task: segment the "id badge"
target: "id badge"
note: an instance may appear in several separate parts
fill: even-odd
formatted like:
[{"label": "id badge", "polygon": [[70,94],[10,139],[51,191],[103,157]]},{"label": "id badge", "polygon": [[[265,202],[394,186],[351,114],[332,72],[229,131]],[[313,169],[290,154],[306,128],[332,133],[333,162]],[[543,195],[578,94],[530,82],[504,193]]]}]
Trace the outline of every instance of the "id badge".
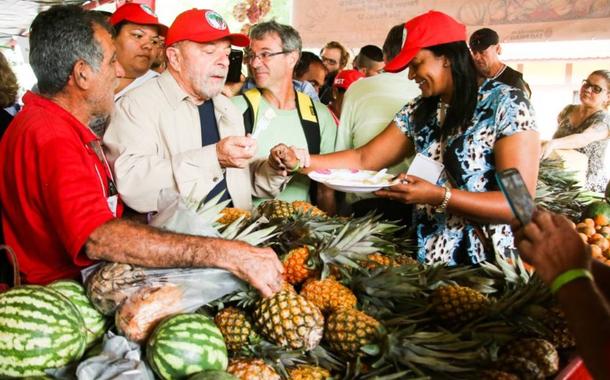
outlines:
[{"label": "id badge", "polygon": [[110,208],[110,209],[112,213],[115,218],[117,217],[118,197],[118,195],[113,195],[107,198],[108,207]]}]

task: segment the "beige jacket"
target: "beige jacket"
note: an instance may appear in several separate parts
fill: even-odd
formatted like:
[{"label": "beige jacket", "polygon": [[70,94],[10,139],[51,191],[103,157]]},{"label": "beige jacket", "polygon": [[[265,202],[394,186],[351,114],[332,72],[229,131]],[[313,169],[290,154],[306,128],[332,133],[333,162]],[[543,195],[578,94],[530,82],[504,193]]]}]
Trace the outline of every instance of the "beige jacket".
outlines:
[{"label": "beige jacket", "polygon": [[[103,140],[110,164],[113,169],[118,190],[124,202],[130,207],[139,212],[157,211],[157,201],[161,190],[168,188],[176,190],[184,196],[191,196],[195,199],[203,199],[221,179],[225,169],[228,189],[235,207],[250,209],[252,205],[251,197],[275,197],[289,178],[279,176],[264,159],[252,160],[249,169],[221,168],[217,157],[215,144],[202,147],[200,123],[198,109],[168,71],[160,76],[149,81],[125,95],[116,103],[115,112]],[[218,94],[213,100],[220,138],[244,135],[243,117],[228,98]]]}]

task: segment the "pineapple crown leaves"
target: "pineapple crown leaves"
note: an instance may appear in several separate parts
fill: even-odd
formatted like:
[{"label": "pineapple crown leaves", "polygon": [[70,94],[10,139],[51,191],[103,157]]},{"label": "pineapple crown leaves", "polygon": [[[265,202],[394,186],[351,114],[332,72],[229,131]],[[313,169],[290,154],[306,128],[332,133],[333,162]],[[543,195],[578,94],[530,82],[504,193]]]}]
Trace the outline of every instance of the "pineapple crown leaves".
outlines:
[{"label": "pineapple crown leaves", "polygon": [[258,246],[278,235],[280,232],[276,232],[277,226],[271,226],[264,228],[259,228],[268,222],[265,217],[261,217],[249,224],[244,222],[244,216],[240,216],[239,218],[222,230],[221,235],[223,238],[231,240],[240,240],[254,246]]}]

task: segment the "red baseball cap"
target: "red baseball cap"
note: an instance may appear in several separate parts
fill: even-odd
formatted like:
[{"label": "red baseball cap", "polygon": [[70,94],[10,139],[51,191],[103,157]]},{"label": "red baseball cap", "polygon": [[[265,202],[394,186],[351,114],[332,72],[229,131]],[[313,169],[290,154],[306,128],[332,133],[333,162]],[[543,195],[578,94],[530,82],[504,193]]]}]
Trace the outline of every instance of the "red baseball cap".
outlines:
[{"label": "red baseball cap", "polygon": [[185,40],[196,42],[211,42],[225,38],[229,39],[232,45],[243,47],[248,46],[250,42],[249,38],[243,34],[231,34],[227,25],[222,16],[213,10],[201,9],[190,9],[178,15],[170,27],[165,42],[166,46],[170,46],[177,42]]},{"label": "red baseball cap", "polygon": [[451,17],[441,12],[435,11],[429,11],[410,20],[405,23],[405,29],[406,37],[402,49],[398,55],[384,66],[384,70],[388,72],[398,72],[403,70],[417,53],[423,48],[448,43],[460,41],[466,41],[466,27]]},{"label": "red baseball cap", "polygon": [[336,76],[333,83],[333,87],[339,88],[347,90],[350,85],[356,81],[365,77],[365,75],[359,71],[352,69],[344,70],[339,72]]},{"label": "red baseball cap", "polygon": [[168,27],[160,23],[157,16],[153,10],[147,4],[127,3],[117,9],[110,18],[110,24],[114,26],[124,21],[142,25],[153,25],[159,27],[159,34],[163,36],[167,35]]}]

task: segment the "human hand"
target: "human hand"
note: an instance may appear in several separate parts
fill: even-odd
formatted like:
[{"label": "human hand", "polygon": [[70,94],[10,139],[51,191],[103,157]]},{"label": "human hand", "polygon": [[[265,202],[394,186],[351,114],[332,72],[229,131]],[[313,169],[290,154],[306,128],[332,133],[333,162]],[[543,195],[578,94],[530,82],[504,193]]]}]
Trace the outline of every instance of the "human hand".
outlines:
[{"label": "human hand", "polygon": [[221,167],[228,168],[232,167],[235,168],[245,168],[256,151],[256,141],[249,136],[230,136],[222,139],[216,144],[217,157]]},{"label": "human hand", "polygon": [[300,165],[300,161],[293,147],[289,148],[284,144],[278,144],[271,149],[269,157],[269,163],[272,168],[282,173],[282,175],[287,176],[289,171],[292,170]]},{"label": "human hand", "polygon": [[546,141],[541,144],[541,157],[539,158],[543,159],[548,158],[555,149],[556,149],[554,145],[553,140],[548,140],[550,141]]},{"label": "human hand", "polygon": [[527,262],[534,266],[538,274],[545,283],[550,284],[559,275],[568,270],[580,268],[589,269],[591,264],[591,255],[589,250],[574,228],[571,222],[563,216],[539,208],[534,212],[531,222],[523,226],[516,220],[510,223],[514,234],[515,244],[521,257]]},{"label": "human hand", "polygon": [[284,271],[283,267],[275,252],[270,248],[259,248],[243,243],[238,250],[234,251],[231,257],[233,265],[228,269],[238,277],[247,282],[259,291],[263,297],[268,297],[281,290],[283,279],[282,275]]},{"label": "human hand", "polygon": [[374,192],[375,195],[409,204],[429,204],[435,206],[442,204],[445,194],[445,188],[435,185],[418,177],[401,173],[395,179],[399,180],[396,185]]}]

